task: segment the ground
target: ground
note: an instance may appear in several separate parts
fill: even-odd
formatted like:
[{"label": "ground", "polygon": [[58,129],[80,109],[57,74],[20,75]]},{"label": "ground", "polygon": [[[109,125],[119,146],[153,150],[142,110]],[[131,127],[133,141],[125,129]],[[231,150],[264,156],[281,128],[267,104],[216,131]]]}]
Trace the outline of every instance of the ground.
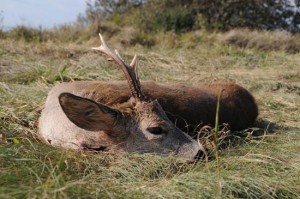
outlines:
[{"label": "ground", "polygon": [[[300,53],[283,49],[259,48],[255,45],[241,46],[226,42],[227,33],[192,32],[177,36],[172,33],[161,34],[155,37],[156,45],[149,47],[127,45],[119,36],[108,39],[107,44],[118,49],[128,63],[135,53],[140,58],[139,75],[141,80],[150,80],[167,84],[179,84],[192,85],[219,80],[234,82],[248,89],[256,98],[259,109],[259,117],[253,128],[242,132],[234,132],[236,137],[232,143],[228,143],[220,149],[218,161],[214,156],[209,161],[204,160],[195,164],[185,164],[178,162],[173,156],[163,157],[153,154],[135,154],[104,152],[100,153],[86,152],[77,152],[53,148],[42,143],[37,136],[37,122],[39,115],[38,108],[43,104],[50,89],[61,82],[85,80],[100,80],[107,81],[124,79],[118,68],[90,49],[100,43],[95,34],[95,40],[70,42],[27,42],[22,40],[0,39],[0,198],[216,198],[300,198]],[[268,35],[263,40],[270,39]]]}]

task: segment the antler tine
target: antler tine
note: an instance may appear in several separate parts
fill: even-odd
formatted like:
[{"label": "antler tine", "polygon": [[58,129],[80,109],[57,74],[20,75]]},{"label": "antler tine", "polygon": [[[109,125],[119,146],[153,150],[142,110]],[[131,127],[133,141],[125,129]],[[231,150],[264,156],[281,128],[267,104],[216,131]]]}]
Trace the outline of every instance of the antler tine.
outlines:
[{"label": "antler tine", "polygon": [[[135,54],[133,59],[130,65],[127,65],[126,63],[126,67],[131,68],[132,68],[133,71],[135,75],[136,79],[138,79],[137,66],[138,61],[137,59],[137,55]],[[118,57],[125,63],[123,59],[120,55],[118,51],[115,49],[115,52]]]},{"label": "antler tine", "polygon": [[101,41],[101,45],[98,47],[96,47],[92,48],[92,49],[100,51],[104,53],[113,59],[120,67],[125,74],[124,67],[126,68],[126,65],[122,58],[116,54],[110,49],[109,49],[104,40],[101,34],[99,32],[99,36]]},{"label": "antler tine", "polygon": [[138,63],[137,55],[135,54],[133,59],[130,65],[133,69],[138,79],[137,67]]},{"label": "antler tine", "polygon": [[[117,49],[115,49],[115,53],[118,57],[120,59],[125,63],[124,59],[121,57]],[[127,65],[126,63],[126,67],[129,67]]]},{"label": "antler tine", "polygon": [[137,59],[136,54],[134,57],[131,64],[129,65],[126,64],[116,49],[114,53],[111,49],[109,49],[104,40],[101,34],[99,34],[100,39],[101,43],[100,47],[91,48],[100,51],[104,53],[113,59],[117,64],[123,72],[127,80],[133,97],[140,101],[147,101],[147,97],[144,94],[141,88],[139,80],[137,75],[136,72]]}]

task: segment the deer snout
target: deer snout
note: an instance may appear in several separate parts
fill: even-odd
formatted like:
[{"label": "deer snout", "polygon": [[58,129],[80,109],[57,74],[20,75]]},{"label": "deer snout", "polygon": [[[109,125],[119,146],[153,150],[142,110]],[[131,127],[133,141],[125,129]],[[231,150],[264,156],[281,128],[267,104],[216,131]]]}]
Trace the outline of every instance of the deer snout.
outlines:
[{"label": "deer snout", "polygon": [[177,150],[177,155],[179,159],[189,163],[196,162],[199,158],[200,154],[203,154],[203,151],[202,151],[200,146],[199,145],[195,140],[191,139],[189,143],[186,143],[180,146]]}]

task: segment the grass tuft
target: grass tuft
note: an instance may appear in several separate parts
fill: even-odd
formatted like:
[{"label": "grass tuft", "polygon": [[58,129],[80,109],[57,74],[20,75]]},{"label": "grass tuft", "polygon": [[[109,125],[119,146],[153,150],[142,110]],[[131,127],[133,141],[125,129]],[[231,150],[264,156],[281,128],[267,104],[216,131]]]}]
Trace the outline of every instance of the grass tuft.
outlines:
[{"label": "grass tuft", "polygon": [[228,32],[224,38],[224,43],[234,45],[243,48],[253,48],[258,50],[267,51],[283,51],[289,53],[300,53],[300,35],[293,35],[289,32],[283,31],[276,31],[272,32],[266,31],[251,31],[247,29],[235,29],[237,30],[232,30]]}]

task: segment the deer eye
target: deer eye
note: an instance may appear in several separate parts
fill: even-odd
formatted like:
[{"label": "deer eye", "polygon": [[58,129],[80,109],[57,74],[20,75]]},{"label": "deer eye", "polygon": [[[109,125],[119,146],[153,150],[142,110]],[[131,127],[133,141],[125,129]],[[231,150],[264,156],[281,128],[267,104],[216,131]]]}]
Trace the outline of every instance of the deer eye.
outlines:
[{"label": "deer eye", "polygon": [[147,130],[148,131],[153,134],[156,135],[160,135],[165,133],[165,131],[160,127],[151,127],[147,128]]}]

